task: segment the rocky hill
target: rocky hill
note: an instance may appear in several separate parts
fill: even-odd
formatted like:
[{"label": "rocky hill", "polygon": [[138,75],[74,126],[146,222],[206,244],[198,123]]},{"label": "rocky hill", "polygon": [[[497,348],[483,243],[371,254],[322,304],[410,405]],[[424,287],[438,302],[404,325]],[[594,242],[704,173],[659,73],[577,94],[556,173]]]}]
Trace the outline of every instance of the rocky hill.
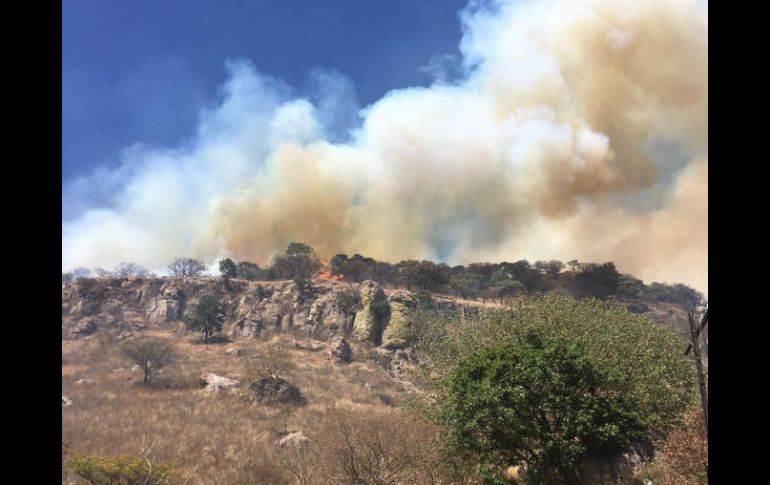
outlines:
[{"label": "rocky hill", "polygon": [[[316,282],[304,289],[292,281],[253,282],[242,280],[224,280],[217,278],[157,278],[151,279],[129,278],[106,278],[102,279],[84,279],[62,286],[62,339],[72,339],[90,335],[102,328],[126,333],[150,327],[163,327],[180,320],[205,295],[217,295],[224,304],[223,330],[230,337],[261,337],[276,332],[290,332],[300,336],[324,340],[339,336],[393,348],[404,346],[409,312],[418,306],[417,295],[402,289],[385,289],[371,281],[355,284],[331,281]],[[432,299],[432,305],[438,309],[476,314],[483,303],[437,297]]]},{"label": "rocky hill", "polygon": [[[145,328],[163,328],[181,320],[203,295],[217,295],[224,304],[223,329],[228,338],[263,337],[276,332],[288,332],[299,336],[322,340],[343,337],[393,349],[404,347],[411,311],[424,304],[424,295],[402,289],[384,288],[375,282],[351,283],[335,281],[316,281],[304,288],[293,281],[249,281],[237,279],[226,281],[220,278],[112,278],[84,279],[62,285],[62,339],[77,339],[105,329],[124,335]],[[674,326],[684,333],[689,330],[686,311],[680,305],[651,301],[620,299],[616,302],[663,324]],[[470,300],[431,294],[430,305],[434,309],[475,315],[481,308],[499,306],[495,301]]]}]

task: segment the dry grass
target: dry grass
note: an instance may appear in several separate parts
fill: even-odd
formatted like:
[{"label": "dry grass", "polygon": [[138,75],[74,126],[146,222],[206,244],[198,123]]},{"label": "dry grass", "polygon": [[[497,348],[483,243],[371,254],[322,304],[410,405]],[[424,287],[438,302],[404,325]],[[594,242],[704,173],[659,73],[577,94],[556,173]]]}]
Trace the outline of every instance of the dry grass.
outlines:
[{"label": "dry grass", "polygon": [[[74,401],[72,405],[62,409],[63,453],[83,453],[110,456],[121,454],[138,455],[148,443],[153,443],[152,452],[156,461],[175,464],[189,479],[188,484],[271,484],[294,483],[292,478],[280,464],[276,442],[287,432],[298,430],[313,436],[330,408],[350,403],[385,412],[400,401],[405,393],[373,362],[354,362],[345,366],[331,361],[325,352],[287,350],[296,368],[286,377],[300,388],[308,403],[302,407],[268,406],[251,403],[232,393],[209,394],[198,387],[198,378],[203,371],[236,378],[243,374],[241,358],[224,353],[229,346],[258,349],[267,343],[253,340],[222,345],[201,345],[188,338],[163,331],[147,331],[143,335],[174,339],[180,360],[161,371],[150,385],[141,383],[143,373],[131,370],[133,363],[122,356],[117,343],[104,344],[96,339],[62,342],[62,391]],[[77,483],[72,476],[63,478],[63,483]]]}]

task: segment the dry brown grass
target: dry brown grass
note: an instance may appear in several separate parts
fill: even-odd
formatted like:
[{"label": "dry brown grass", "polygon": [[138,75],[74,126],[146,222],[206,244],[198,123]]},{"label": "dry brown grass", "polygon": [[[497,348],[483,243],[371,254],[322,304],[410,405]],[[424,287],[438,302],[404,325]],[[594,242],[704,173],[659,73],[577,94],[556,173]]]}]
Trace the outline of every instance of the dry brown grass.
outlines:
[{"label": "dry brown grass", "polygon": [[[268,406],[251,403],[231,393],[209,394],[198,387],[198,378],[204,371],[237,378],[244,373],[241,358],[224,353],[229,346],[259,350],[266,343],[254,340],[204,346],[170,331],[147,331],[142,335],[173,339],[179,355],[177,362],[161,371],[151,384],[141,383],[143,373],[131,370],[133,363],[122,356],[117,343],[105,344],[97,339],[62,342],[62,391],[74,401],[72,405],[62,409],[62,435],[68,446],[62,452],[108,456],[121,454],[138,455],[147,443],[153,443],[152,456],[159,462],[175,464],[189,479],[188,484],[294,484],[290,474],[281,466],[276,443],[285,433],[300,430],[309,436],[316,435],[330,408],[336,406],[365,406],[369,409],[386,412],[403,399],[405,393],[375,363],[358,361],[344,366],[331,361],[326,353],[289,349],[289,354],[296,368],[285,377],[299,387],[308,404],[300,407]],[[63,483],[76,483],[73,476],[63,477]],[[86,383],[76,384],[82,378]]]}]

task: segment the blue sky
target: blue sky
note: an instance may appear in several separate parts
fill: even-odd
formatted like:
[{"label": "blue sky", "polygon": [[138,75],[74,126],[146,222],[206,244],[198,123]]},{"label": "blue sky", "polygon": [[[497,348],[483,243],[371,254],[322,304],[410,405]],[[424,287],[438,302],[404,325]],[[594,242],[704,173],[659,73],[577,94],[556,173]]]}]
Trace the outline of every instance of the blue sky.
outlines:
[{"label": "blue sky", "polygon": [[62,164],[64,185],[102,165],[115,165],[121,149],[139,142],[150,145],[174,145],[193,133],[201,109],[218,103],[218,88],[226,78],[224,63],[227,58],[249,58],[261,73],[281,79],[301,95],[310,88],[310,73],[317,68],[336,70],[351,80],[361,106],[367,106],[393,88],[430,84],[432,77],[423,69],[434,56],[457,55],[461,34],[458,14],[467,0],[344,0],[304,1],[294,0],[164,1],[64,0],[62,6]]}]

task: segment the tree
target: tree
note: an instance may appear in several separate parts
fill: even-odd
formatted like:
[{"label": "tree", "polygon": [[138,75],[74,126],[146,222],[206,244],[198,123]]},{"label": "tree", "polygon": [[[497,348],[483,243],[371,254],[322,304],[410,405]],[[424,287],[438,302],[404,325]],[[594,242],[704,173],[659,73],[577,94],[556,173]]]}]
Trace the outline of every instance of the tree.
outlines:
[{"label": "tree", "polygon": [[579,345],[597,370],[608,377],[608,384],[615,393],[626,396],[635,403],[638,416],[647,431],[649,441],[665,433],[687,407],[697,401],[695,372],[691,360],[683,355],[684,343],[679,331],[661,325],[645,317],[631,313],[621,305],[614,305],[594,299],[576,299],[567,295],[547,294],[538,298],[518,297],[507,308],[490,310],[476,317],[469,316],[452,322],[451,331],[445,330],[442,338],[432,338],[440,344],[431,349],[432,372],[440,376],[447,376],[459,360],[486,347],[495,347],[518,341],[530,331],[535,331],[545,339]]},{"label": "tree", "polygon": [[453,271],[448,283],[454,292],[464,298],[476,297],[479,293],[482,282],[482,278],[479,274],[465,271],[463,267],[463,270]]},{"label": "tree", "polygon": [[540,274],[546,274],[547,270],[547,262],[542,260],[539,260],[534,263],[533,267],[535,271],[536,271]]},{"label": "tree", "polygon": [[271,269],[279,276],[286,279],[293,279],[299,281],[311,279],[321,268],[320,260],[313,249],[309,246],[303,243],[291,242],[284,252],[274,257]]},{"label": "tree", "polygon": [[577,275],[575,281],[585,295],[600,298],[605,298],[617,294],[619,284],[621,276],[611,261],[603,264],[587,263],[581,265],[582,272]]},{"label": "tree", "polygon": [[206,266],[204,262],[193,258],[185,257],[177,257],[168,267],[173,277],[182,278],[198,277],[202,272],[206,270]]},{"label": "tree", "polygon": [[114,272],[103,268],[97,267],[94,271],[96,274],[98,278],[110,278],[115,276]]},{"label": "tree", "polygon": [[121,278],[132,277],[146,278],[149,274],[148,270],[144,268],[136,263],[132,262],[121,262],[115,271],[115,275]]},{"label": "tree", "polygon": [[222,328],[221,318],[224,311],[218,298],[211,295],[207,295],[202,297],[190,316],[185,317],[185,324],[189,330],[202,332],[205,344],[207,345],[210,337],[215,331],[220,331]]},{"label": "tree", "polygon": [[483,468],[482,474],[492,478],[510,465],[524,466],[528,483],[569,483],[575,480],[583,459],[591,453],[619,451],[642,435],[643,427],[636,417],[634,405],[624,395],[613,392],[606,376],[595,367],[578,345],[546,340],[533,331],[522,339],[502,346],[484,349],[461,360],[447,380],[440,415],[443,422],[449,426],[455,446],[459,449],[475,454]]},{"label": "tree", "polygon": [[229,258],[225,258],[219,262],[219,270],[223,278],[234,278],[238,276],[238,270],[237,266],[233,260]]},{"label": "tree", "polygon": [[426,291],[435,291],[449,283],[452,270],[447,264],[436,264],[428,260],[418,261],[408,260],[399,263],[399,273],[408,288],[415,286]]},{"label": "tree", "polygon": [[237,263],[237,273],[238,277],[246,280],[253,281],[258,279],[262,277],[262,272],[257,264],[249,262],[244,261]]},{"label": "tree", "polygon": [[122,348],[123,354],[142,369],[144,373],[144,378],[143,382],[148,382],[163,368],[175,360],[176,354],[173,346],[164,340],[153,338],[146,338],[127,342]]},{"label": "tree", "polygon": [[556,277],[562,270],[566,266],[561,261],[555,260],[551,260],[545,263],[545,273],[552,277]]},{"label": "tree", "polygon": [[344,274],[344,266],[346,262],[350,258],[345,254],[338,254],[331,258],[330,263],[330,272],[335,275]]},{"label": "tree", "polygon": [[266,345],[262,351],[246,356],[245,361],[245,369],[248,380],[253,381],[264,378],[269,378],[276,381],[284,374],[294,369],[294,365],[289,355],[288,349],[280,344],[276,343]]},{"label": "tree", "polygon": [[618,294],[622,296],[634,298],[640,298],[644,297],[646,289],[642,280],[636,278],[629,274],[623,274],[618,281]]}]

